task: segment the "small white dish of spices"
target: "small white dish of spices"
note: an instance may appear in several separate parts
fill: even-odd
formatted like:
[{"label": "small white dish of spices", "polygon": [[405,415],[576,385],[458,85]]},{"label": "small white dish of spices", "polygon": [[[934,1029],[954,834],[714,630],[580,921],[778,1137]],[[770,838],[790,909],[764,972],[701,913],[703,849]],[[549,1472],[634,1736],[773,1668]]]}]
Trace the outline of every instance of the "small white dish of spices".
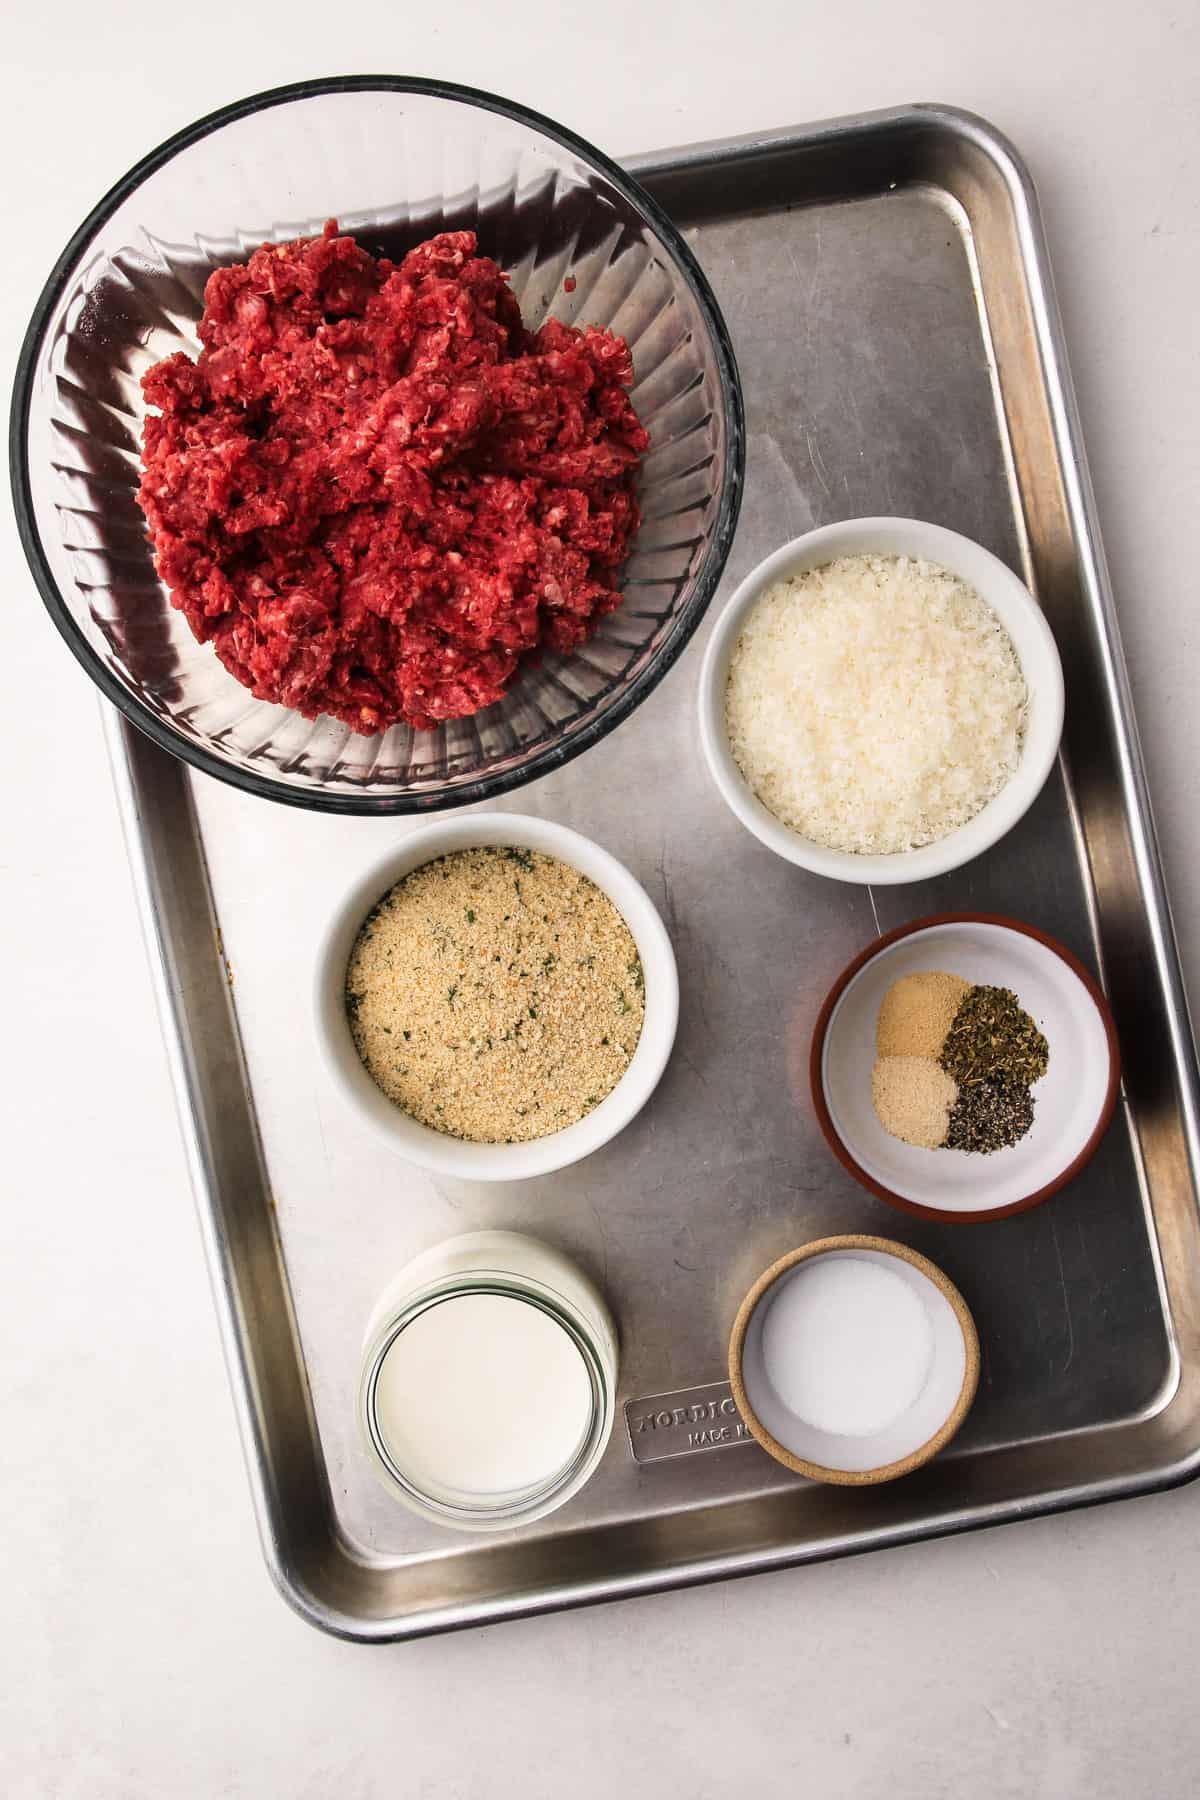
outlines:
[{"label": "small white dish of spices", "polygon": [[825,1137],[842,1164],[878,1197],[922,1217],[992,1219],[1027,1210],[1059,1190],[1081,1170],[1098,1147],[1114,1111],[1121,1077],[1116,1035],[1108,1005],[1091,975],[1068,950],[1030,925],[989,915],[961,914],[921,920],[885,935],[852,962],[829,991],[814,1029],[810,1069],[814,1109]]},{"label": "small white dish of spices", "polygon": [[958,1290],[934,1264],[902,1244],[878,1237],[851,1235],[818,1240],[786,1254],[759,1278],[741,1305],[730,1337],[729,1375],[740,1413],[754,1437],[770,1455],[797,1474],[838,1485],[867,1485],[895,1479],[920,1467],[946,1446],[964,1421],[976,1394],[979,1372],[979,1339],[970,1313]]},{"label": "small white dish of spices", "polygon": [[669,1059],[679,1012],[675,957],[663,923],[644,889],[616,859],[587,838],[549,821],[517,814],[474,814],[417,829],[355,882],[329,926],[317,960],[315,1023],[326,1066],[342,1098],[399,1153],[436,1173],[483,1181],[518,1180],[558,1170],[593,1152],[627,1125],[650,1097]]},{"label": "small white dish of spices", "polygon": [[970,861],[1004,836],[1034,802],[1053,766],[1062,733],[1064,692],[1060,658],[1045,616],[1018,576],[981,545],[939,526],[903,518],[870,518],[825,525],[782,547],[750,573],[720,615],[708,646],[700,680],[699,719],[704,753],[720,793],[741,823],[777,854],[814,873],[854,883],[890,884],[929,879]]}]

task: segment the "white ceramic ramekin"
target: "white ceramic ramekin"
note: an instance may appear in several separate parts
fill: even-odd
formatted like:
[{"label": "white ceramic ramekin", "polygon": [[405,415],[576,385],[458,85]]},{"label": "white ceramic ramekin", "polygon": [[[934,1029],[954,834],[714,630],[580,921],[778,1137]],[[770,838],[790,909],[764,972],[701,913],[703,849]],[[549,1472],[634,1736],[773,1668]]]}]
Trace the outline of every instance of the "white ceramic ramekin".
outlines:
[{"label": "white ceramic ramekin", "polygon": [[[700,733],[709,767],[722,797],[746,828],[780,856],[815,873],[848,882],[887,885],[930,879],[962,865],[992,846],[1016,824],[1040,792],[1056,759],[1063,726],[1064,686],[1057,646],[1042,611],[1019,578],[992,553],[956,532],[916,520],[884,517],[850,520],[818,528],[782,547],[758,565],[737,589],[717,621],[702,667],[699,700]],[[970,584],[995,613],[1011,639],[1025,677],[1029,698],[1021,757],[1013,777],[975,817],[943,839],[911,851],[885,855],[854,854],[824,847],[788,828],[759,801],[744,778],[729,747],[725,718],[725,699],[731,658],[750,611],[772,585],[838,558],[853,555],[908,556],[942,565]]]},{"label": "white ceramic ramekin", "polygon": [[[314,1010],[317,1037],[329,1075],[344,1101],[401,1155],[435,1173],[478,1181],[518,1180],[556,1171],[587,1156],[621,1131],[645,1105],[664,1071],[674,1040],[678,1015],[678,976],[672,945],[656,908],[632,874],[602,847],[566,827],[525,814],[486,813],[459,815],[412,832],[354,882],[327,927],[317,958]],[[369,910],[398,880],[425,863],[452,852],[488,845],[517,846],[559,858],[590,878],[613,902],[633,934],[643,969],[645,1010],[641,1035],[627,1071],[609,1094],[584,1119],[542,1138],[512,1145],[469,1143],[432,1130],[402,1111],[377,1088],[358,1056],[348,1022],[344,995],[346,970],[353,944]]]}]

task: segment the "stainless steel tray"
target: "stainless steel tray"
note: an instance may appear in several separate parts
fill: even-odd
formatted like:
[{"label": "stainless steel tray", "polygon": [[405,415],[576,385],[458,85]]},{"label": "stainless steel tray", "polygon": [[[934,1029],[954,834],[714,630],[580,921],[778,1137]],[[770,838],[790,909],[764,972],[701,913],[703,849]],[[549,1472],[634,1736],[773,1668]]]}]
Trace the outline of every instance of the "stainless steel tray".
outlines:
[{"label": "stainless steel tray", "polygon": [[[619,733],[507,804],[559,818],[595,836],[634,868],[664,911],[681,963],[682,1022],[673,1062],[654,1101],[618,1142],[562,1177],[496,1189],[433,1182],[365,1139],[320,1077],[307,1015],[312,946],[344,883],[407,825],[274,809],[186,770],[112,716],[114,757],[266,1558],[284,1595],[313,1623],[360,1640],[397,1638],[874,1547],[1162,1486],[1200,1467],[1200,1239],[1197,1208],[1197,1070],[1036,202],[1019,160],[986,124],[944,108],[920,107],[639,159],[634,169],[685,228],[726,312],[745,380],[750,443],[746,501],[726,586],[781,540],[827,518],[889,512],[937,519],[987,544],[1030,579],[1057,633],[1069,682],[1065,764],[1019,830],[981,862],[927,887],[865,891],[811,879],[765,852],[726,813],[700,765],[693,715],[698,646]],[[927,911],[966,906],[1018,914],[1053,932],[1102,972],[1120,1028],[1127,1070],[1124,1108],[1087,1174],[1043,1209],[1003,1223],[935,1227],[890,1211],[850,1182],[821,1142],[804,1090],[806,1036],[827,983],[872,933]],[[408,1516],[377,1488],[354,1442],[352,1401],[361,1329],[376,1288],[411,1254],[455,1230],[500,1223],[534,1231],[569,1250],[600,1278],[621,1320],[627,1417],[592,1484],[562,1512],[501,1542],[460,1540]],[[951,1453],[903,1483],[861,1491],[807,1485],[774,1465],[722,1410],[724,1348],[737,1301],[763,1265],[805,1238],[862,1228],[894,1234],[933,1256],[962,1289],[982,1329],[983,1379],[978,1405]]]}]

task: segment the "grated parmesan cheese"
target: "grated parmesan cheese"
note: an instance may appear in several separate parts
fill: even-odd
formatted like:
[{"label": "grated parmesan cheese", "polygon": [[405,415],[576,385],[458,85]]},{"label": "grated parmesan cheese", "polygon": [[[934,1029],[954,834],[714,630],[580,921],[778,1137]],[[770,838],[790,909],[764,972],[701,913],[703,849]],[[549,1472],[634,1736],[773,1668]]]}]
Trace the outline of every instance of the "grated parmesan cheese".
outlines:
[{"label": "grated parmesan cheese", "polygon": [[994,613],[971,586],[942,566],[909,557],[847,556],[771,587],[753,609],[734,649],[726,694],[726,721],[731,751],[753,792],[782,823],[818,844],[846,852],[877,854],[903,852],[944,838],[977,814],[1015,772],[1020,755],[1028,690],[1013,645]]}]

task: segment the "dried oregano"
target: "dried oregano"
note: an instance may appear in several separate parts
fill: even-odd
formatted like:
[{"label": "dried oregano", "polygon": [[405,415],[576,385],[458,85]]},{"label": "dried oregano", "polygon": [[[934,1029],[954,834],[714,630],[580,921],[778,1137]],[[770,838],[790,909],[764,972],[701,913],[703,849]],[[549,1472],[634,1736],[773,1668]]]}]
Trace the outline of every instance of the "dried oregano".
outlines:
[{"label": "dried oregano", "polygon": [[1049,1057],[1048,1043],[1010,989],[982,985],[973,987],[962,1000],[946,1038],[939,1059],[942,1067],[962,1089],[986,1081],[1032,1086],[1046,1073]]}]

